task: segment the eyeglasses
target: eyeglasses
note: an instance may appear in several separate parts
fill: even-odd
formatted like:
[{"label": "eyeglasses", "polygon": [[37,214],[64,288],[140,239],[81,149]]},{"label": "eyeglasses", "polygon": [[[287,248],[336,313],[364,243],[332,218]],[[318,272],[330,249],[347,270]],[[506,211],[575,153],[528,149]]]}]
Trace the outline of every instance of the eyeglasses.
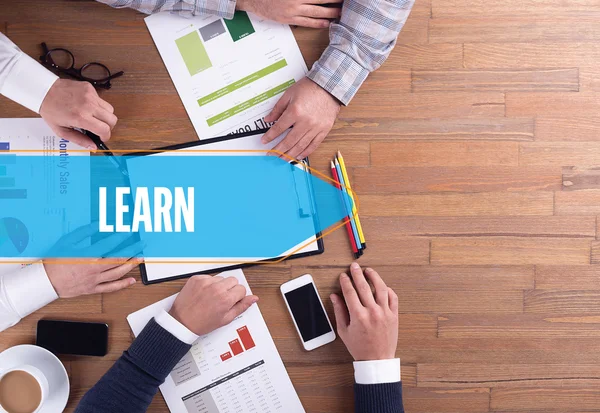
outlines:
[{"label": "eyeglasses", "polygon": [[76,79],[89,82],[95,87],[106,89],[110,89],[111,85],[110,80],[121,76],[125,73],[120,71],[112,75],[110,71],[104,64],[95,62],[87,63],[80,68],[75,68],[75,59],[73,54],[66,49],[62,48],[49,49],[45,43],[40,43],[44,53],[40,58],[40,62],[46,67],[67,75]]}]

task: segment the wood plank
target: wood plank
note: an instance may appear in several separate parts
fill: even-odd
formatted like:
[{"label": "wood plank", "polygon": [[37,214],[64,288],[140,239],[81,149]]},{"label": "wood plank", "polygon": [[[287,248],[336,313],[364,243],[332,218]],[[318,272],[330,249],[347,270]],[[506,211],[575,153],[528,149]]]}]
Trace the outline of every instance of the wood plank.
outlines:
[{"label": "wood plank", "polygon": [[595,215],[600,214],[600,190],[583,190],[581,191],[563,191],[555,193],[555,213],[558,215]]},{"label": "wood plank", "polygon": [[535,288],[545,290],[596,290],[600,289],[600,267],[588,265],[580,266],[539,265],[535,267]]},{"label": "wood plank", "polygon": [[365,217],[362,221],[365,236],[383,231],[391,231],[399,236],[445,237],[468,237],[472,236],[485,237],[532,237],[573,238],[595,238],[596,230],[595,231],[596,220],[594,216],[584,217],[550,216],[517,216],[499,217],[479,216],[457,217],[408,217]]},{"label": "wood plank", "polygon": [[431,412],[446,413],[456,413],[460,412],[467,413],[479,413],[488,411],[490,390],[488,388],[474,389],[436,389],[414,388],[407,388],[403,393],[405,411],[419,413]]},{"label": "wood plank", "polygon": [[446,17],[432,19],[429,23],[429,43],[484,43],[493,42],[497,43],[510,42],[570,43],[575,42],[597,42],[600,38],[600,29],[597,25],[597,16],[552,16],[544,15],[516,17],[512,16],[500,19],[495,16],[490,15],[483,17],[464,17],[450,18]]},{"label": "wood plank", "polygon": [[530,167],[507,167],[499,166],[479,167],[475,166],[467,167],[397,167],[390,166],[384,167],[357,168],[354,172],[353,189],[360,194],[383,193],[387,194],[413,192],[423,193],[440,192],[485,192],[508,191],[554,191],[562,189],[562,183],[561,168],[556,166]]},{"label": "wood plank", "polygon": [[600,368],[596,365],[546,364],[495,364],[491,363],[483,365],[474,363],[418,363],[418,387],[445,387],[460,388],[473,387],[478,388],[482,387],[503,388],[584,386],[589,387],[594,387],[600,378]]},{"label": "wood plank", "polygon": [[318,147],[310,158],[310,166],[330,177],[331,175],[330,161],[334,159],[338,150],[342,152],[346,165],[350,168],[365,167],[370,165],[370,144],[366,141],[362,142],[354,140],[340,140],[330,141],[327,137]]},{"label": "wood plank", "polygon": [[493,192],[489,193],[405,195],[363,195],[358,197],[358,208],[361,216],[478,216],[547,215],[553,215],[553,194],[549,192],[508,192],[504,193]]},{"label": "wood plank", "polygon": [[480,314],[487,313],[522,313],[523,309],[523,298],[521,290],[504,291],[500,290],[471,291],[455,290],[450,293],[438,290],[429,290],[405,288],[396,291],[403,291],[399,296],[399,311],[405,313],[442,313],[446,314],[461,313],[469,313],[476,312]]},{"label": "wood plank", "polygon": [[570,42],[568,47],[548,40],[541,42],[526,42],[530,39],[519,38],[513,43],[495,43],[478,41],[464,45],[464,64],[466,68],[493,68],[514,69],[537,68],[578,67],[593,67],[600,57],[600,45],[596,42],[582,43]]},{"label": "wood plank", "polygon": [[593,241],[591,247],[591,264],[595,265],[600,264],[600,241]]},{"label": "wood plank", "polygon": [[594,315],[600,313],[600,291],[576,290],[531,290],[525,292],[524,301],[525,312],[532,313],[555,314],[577,314]]},{"label": "wood plank", "polygon": [[563,172],[562,176],[563,184],[563,190],[570,191],[588,189],[600,189],[600,168],[592,168],[570,167],[563,167]]},{"label": "wood plank", "polygon": [[536,0],[526,0],[522,1],[512,0],[502,2],[492,3],[481,0],[470,1],[468,0],[432,0],[432,17],[436,18],[443,17],[480,16],[485,17],[493,15],[532,17],[532,11],[539,15],[572,15],[577,13],[584,14],[588,14],[594,12],[600,13],[600,3],[596,0],[574,0],[567,3],[560,0],[546,0],[541,2]]},{"label": "wood plank", "polygon": [[438,318],[438,338],[495,338],[499,339],[530,338],[565,338],[600,337],[600,317],[592,315],[555,315],[531,313],[517,315],[491,314],[482,315],[478,314],[452,315],[445,314]]},{"label": "wood plank", "polygon": [[600,119],[596,119],[587,117],[577,117],[549,118],[543,115],[535,119],[535,137],[536,141],[595,141],[600,134]]},{"label": "wood plank", "polygon": [[600,152],[600,143],[592,142],[524,142],[520,144],[520,152],[519,161],[520,165],[529,166],[547,166],[551,165],[574,166],[589,166],[598,165]]},{"label": "wood plank", "polygon": [[397,93],[391,90],[384,94],[372,95],[365,91],[359,92],[351,105],[341,108],[340,118],[348,118],[361,117],[368,112],[373,119],[385,118],[406,119],[421,119],[443,117],[467,117],[471,116],[490,117],[501,117],[505,115],[504,94],[500,92],[479,92],[475,93],[455,92],[426,92],[417,94],[409,93]]},{"label": "wood plank", "polygon": [[441,44],[397,44],[384,65],[378,71],[385,72],[392,68],[399,70],[422,69],[441,69],[462,68],[463,51],[462,45],[452,44]]},{"label": "wood plank", "polygon": [[518,166],[518,158],[519,144],[515,142],[371,142],[371,161],[373,166],[392,166],[396,167],[405,166],[419,167],[425,166]]},{"label": "wood plank", "polygon": [[520,389],[492,389],[491,394],[491,410],[498,411],[536,411],[553,412],[578,411],[588,411],[600,409],[600,391],[594,388],[576,388],[542,388]]},{"label": "wood plank", "polygon": [[393,117],[379,119],[349,118],[341,114],[326,140],[346,139],[350,137],[360,139],[388,139],[418,141],[434,141],[443,140],[447,141],[466,140],[471,141],[475,140],[488,141],[533,141],[534,129],[533,119],[525,118],[506,118],[502,117],[486,118],[462,118],[458,117],[446,118],[397,120]]},{"label": "wood plank", "polygon": [[538,114],[549,117],[564,117],[573,116],[597,118],[600,110],[600,99],[598,94],[592,92],[588,93],[567,94],[554,92],[542,93],[518,92],[510,92],[506,94],[506,116],[534,116]]},{"label": "wood plank", "polygon": [[582,265],[590,262],[590,241],[583,239],[537,238],[531,237],[525,238],[509,237],[485,238],[437,238],[432,240],[431,251],[431,264],[436,265],[493,265],[499,263],[507,265],[524,265],[553,263],[558,264],[569,264]]},{"label": "wood plank", "polygon": [[579,91],[579,72],[577,68],[568,69],[546,69],[512,70],[489,69],[485,70],[412,70],[412,92],[435,91],[537,91],[575,92]]}]

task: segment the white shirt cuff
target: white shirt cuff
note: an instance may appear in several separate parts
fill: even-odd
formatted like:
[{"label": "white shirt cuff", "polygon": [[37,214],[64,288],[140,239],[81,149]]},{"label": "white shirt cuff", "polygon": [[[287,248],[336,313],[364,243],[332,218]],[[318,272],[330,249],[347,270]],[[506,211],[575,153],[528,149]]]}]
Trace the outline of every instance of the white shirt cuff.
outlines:
[{"label": "white shirt cuff", "polygon": [[392,383],[401,381],[401,367],[399,358],[394,359],[363,361],[354,362],[355,382],[358,384],[371,384]]},{"label": "white shirt cuff", "polygon": [[39,113],[42,103],[47,93],[58,77],[32,58],[24,53],[20,51],[20,57],[8,75],[0,92],[3,95],[37,113]]},{"label": "white shirt cuff", "polygon": [[59,298],[47,275],[43,264],[41,262],[29,265],[4,276],[4,282],[6,290],[6,294],[12,307],[21,319]]},{"label": "white shirt cuff", "polygon": [[194,333],[173,317],[165,310],[163,309],[159,315],[155,316],[155,321],[163,328],[179,340],[185,343],[190,345],[194,343],[199,337],[199,336]]}]

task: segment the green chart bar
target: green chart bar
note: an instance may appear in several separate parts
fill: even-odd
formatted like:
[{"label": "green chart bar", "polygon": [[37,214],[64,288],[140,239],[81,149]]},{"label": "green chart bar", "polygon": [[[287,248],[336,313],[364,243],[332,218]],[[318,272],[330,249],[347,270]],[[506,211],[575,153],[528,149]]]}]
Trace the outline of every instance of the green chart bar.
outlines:
[{"label": "green chart bar", "polygon": [[207,95],[199,99],[198,102],[199,106],[203,106],[254,82],[282,68],[287,66],[286,60],[282,59],[237,81],[234,82],[229,85]]},{"label": "green chart bar", "polygon": [[13,188],[15,185],[15,178],[11,177],[0,177],[0,188]]},{"label": "green chart bar", "polygon": [[0,189],[0,199],[27,199],[27,190],[25,189]]},{"label": "green chart bar", "polygon": [[6,166],[0,165],[0,176],[6,176],[7,174],[7,170]]},{"label": "green chart bar", "polygon": [[250,35],[255,32],[255,30],[248,15],[245,11],[236,11],[232,20],[223,19],[228,29],[233,41],[236,42]]},{"label": "green chart bar", "polygon": [[175,41],[181,55],[191,76],[192,76],[205,70],[213,66],[200,37],[199,32],[196,30],[180,38]]},{"label": "green chart bar", "polygon": [[207,119],[208,126],[212,126],[231,117],[263,102],[283,92],[293,84],[295,83],[294,78],[284,83],[261,94],[254,97],[217,115]]},{"label": "green chart bar", "polygon": [[16,162],[16,154],[0,154],[0,165],[15,164]]}]

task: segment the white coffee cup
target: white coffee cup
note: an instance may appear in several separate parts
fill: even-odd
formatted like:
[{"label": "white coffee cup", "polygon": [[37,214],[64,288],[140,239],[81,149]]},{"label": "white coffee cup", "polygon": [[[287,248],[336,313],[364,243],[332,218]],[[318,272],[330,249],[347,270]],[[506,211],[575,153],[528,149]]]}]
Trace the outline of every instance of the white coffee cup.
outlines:
[{"label": "white coffee cup", "polygon": [[[24,364],[17,367],[13,367],[6,370],[0,371],[0,382],[3,377],[9,373],[17,371],[22,371],[32,376],[37,382],[41,390],[41,395],[40,402],[36,409],[32,413],[36,413],[40,411],[45,401],[48,396],[49,390],[49,386],[48,381],[45,375],[37,368],[33,366]],[[0,413],[9,413],[2,406],[0,403]]]}]

